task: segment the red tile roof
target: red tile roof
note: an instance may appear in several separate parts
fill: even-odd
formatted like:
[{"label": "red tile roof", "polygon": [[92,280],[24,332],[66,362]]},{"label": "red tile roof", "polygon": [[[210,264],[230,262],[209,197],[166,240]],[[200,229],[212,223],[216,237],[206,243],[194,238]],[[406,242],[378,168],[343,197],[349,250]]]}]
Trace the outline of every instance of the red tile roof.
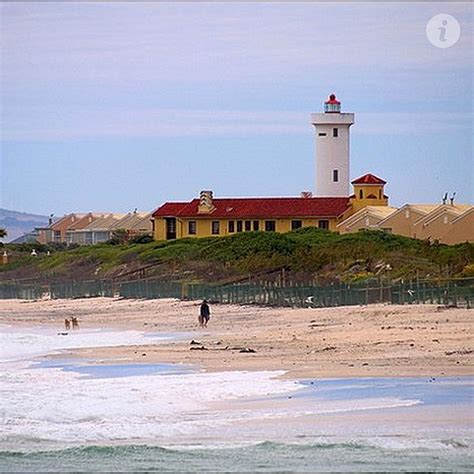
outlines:
[{"label": "red tile roof", "polygon": [[356,179],[351,182],[353,184],[386,184],[386,181],[385,181],[378,177],[374,175],[369,173]]},{"label": "red tile roof", "polygon": [[[199,199],[195,199],[183,206],[183,203],[166,203],[153,213],[153,217],[162,217],[169,216],[190,218],[191,217],[234,218],[272,218],[295,217],[337,217],[349,208],[349,199],[344,197],[325,198],[243,198],[213,199],[214,211],[209,214],[198,213]],[[175,205],[175,214],[170,213]]]},{"label": "red tile roof", "polygon": [[152,213],[152,217],[175,217],[183,208],[189,204],[185,202],[167,202],[158,208]]}]

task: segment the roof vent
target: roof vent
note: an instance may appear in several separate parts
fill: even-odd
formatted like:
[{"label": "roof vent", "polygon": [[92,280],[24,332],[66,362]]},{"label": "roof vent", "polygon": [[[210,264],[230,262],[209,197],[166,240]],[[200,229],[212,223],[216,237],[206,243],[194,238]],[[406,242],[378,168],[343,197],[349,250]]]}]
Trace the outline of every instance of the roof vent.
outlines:
[{"label": "roof vent", "polygon": [[300,193],[300,197],[302,198],[309,199],[307,198],[312,198],[313,196],[312,192],[310,191],[303,191]]}]

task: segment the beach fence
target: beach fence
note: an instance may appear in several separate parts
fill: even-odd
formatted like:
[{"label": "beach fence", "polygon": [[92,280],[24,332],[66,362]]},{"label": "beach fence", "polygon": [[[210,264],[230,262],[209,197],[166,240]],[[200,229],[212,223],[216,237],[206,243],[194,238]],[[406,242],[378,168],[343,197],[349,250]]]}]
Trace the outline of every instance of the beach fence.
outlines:
[{"label": "beach fence", "polygon": [[0,283],[0,299],[18,299],[31,300],[40,299],[44,297],[48,292],[48,288],[43,285],[35,284],[2,283]]},{"label": "beach fence", "polygon": [[474,279],[460,279],[458,280],[448,280],[436,283],[416,280],[396,283],[388,282],[367,282],[363,284],[334,284],[323,286],[296,284],[285,286],[273,283],[262,284],[252,283],[220,286],[202,285],[187,285],[186,297],[193,300],[206,299],[212,302],[240,304],[254,304],[268,306],[291,307],[330,307],[354,305],[365,305],[377,303],[406,304],[434,304],[458,306],[471,308],[474,302]]},{"label": "beach fence", "polygon": [[291,282],[284,284],[280,282],[246,282],[221,285],[183,283],[152,278],[140,280],[124,281],[100,280],[59,282],[40,284],[0,283],[0,299],[16,298],[21,299],[39,299],[48,297],[52,299],[69,298],[106,297],[118,297],[134,299],[176,298],[186,300],[199,300],[206,299],[214,303],[249,304],[283,307],[330,307],[354,305],[365,305],[377,303],[408,304],[433,304],[471,308],[474,303],[474,278],[456,279],[448,279],[436,281],[419,280],[399,281],[395,282],[374,280],[356,284],[337,283],[323,286]]}]

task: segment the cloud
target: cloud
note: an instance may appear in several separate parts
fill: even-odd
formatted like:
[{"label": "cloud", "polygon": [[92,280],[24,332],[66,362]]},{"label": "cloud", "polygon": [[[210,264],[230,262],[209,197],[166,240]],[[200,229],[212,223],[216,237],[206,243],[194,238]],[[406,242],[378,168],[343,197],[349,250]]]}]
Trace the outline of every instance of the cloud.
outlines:
[{"label": "cloud", "polygon": [[2,4],[2,83],[13,84],[19,81],[87,82],[115,84],[134,83],[144,84],[165,81],[193,82],[246,80],[270,82],[284,78],[319,77],[330,74],[371,75],[385,71],[387,77],[396,78],[399,72],[408,68],[419,71],[430,65],[459,71],[466,68],[472,48],[470,38],[472,27],[468,6],[449,5],[449,11],[459,17],[463,27],[463,35],[458,46],[442,53],[430,45],[425,38],[425,26],[432,13],[438,13],[440,7],[427,4],[326,3],[304,4],[205,4],[133,3],[119,3]]},{"label": "cloud", "polygon": [[[357,3],[316,3],[294,4],[270,3],[193,3],[97,3],[4,3],[0,5],[2,33],[1,40],[2,67],[1,72],[2,140],[76,140],[108,137],[235,136],[308,133],[308,113],[295,111],[291,96],[317,94],[317,99],[334,87],[350,100],[346,105],[359,111],[355,133],[405,134],[439,131],[453,126],[465,129],[473,119],[452,111],[454,103],[470,110],[470,93],[458,103],[459,90],[472,93],[471,65],[472,57],[470,6],[461,4]],[[425,23],[441,8],[455,15],[462,24],[463,32],[459,44],[447,51],[433,47],[425,37]],[[262,97],[271,89],[265,104],[252,104],[252,97]],[[284,111],[271,110],[270,100]],[[438,110],[451,110],[449,117]],[[207,97],[198,98],[203,90]]]},{"label": "cloud", "polygon": [[[83,109],[77,108],[59,113],[54,109],[37,109],[33,114],[31,108],[25,108],[24,113],[0,125],[3,141],[60,141],[89,140],[109,138],[210,137],[241,137],[275,135],[308,135],[312,133],[309,114],[293,111],[205,110],[137,108],[117,109]],[[395,113],[364,113],[356,114],[356,123],[352,130],[358,134],[389,135],[420,135],[452,130],[469,130],[472,125],[472,115],[461,113],[437,113],[429,112]]]}]

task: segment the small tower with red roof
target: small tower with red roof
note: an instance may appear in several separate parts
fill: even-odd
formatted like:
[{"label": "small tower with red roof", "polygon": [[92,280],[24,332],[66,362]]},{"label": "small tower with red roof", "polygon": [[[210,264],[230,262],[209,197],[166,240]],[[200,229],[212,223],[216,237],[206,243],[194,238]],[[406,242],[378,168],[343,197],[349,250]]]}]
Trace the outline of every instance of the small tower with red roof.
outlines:
[{"label": "small tower with red roof", "polygon": [[385,195],[384,188],[386,181],[370,173],[362,176],[352,181],[352,183],[354,190],[354,194],[349,198],[354,212],[367,206],[388,206],[388,196]]},{"label": "small tower with red roof", "polygon": [[341,102],[337,99],[335,94],[331,94],[324,104],[324,113],[311,113],[311,123],[315,127],[316,137],[316,197],[349,197],[350,151],[349,144],[350,140],[349,129],[354,122],[354,113],[341,113]]}]

